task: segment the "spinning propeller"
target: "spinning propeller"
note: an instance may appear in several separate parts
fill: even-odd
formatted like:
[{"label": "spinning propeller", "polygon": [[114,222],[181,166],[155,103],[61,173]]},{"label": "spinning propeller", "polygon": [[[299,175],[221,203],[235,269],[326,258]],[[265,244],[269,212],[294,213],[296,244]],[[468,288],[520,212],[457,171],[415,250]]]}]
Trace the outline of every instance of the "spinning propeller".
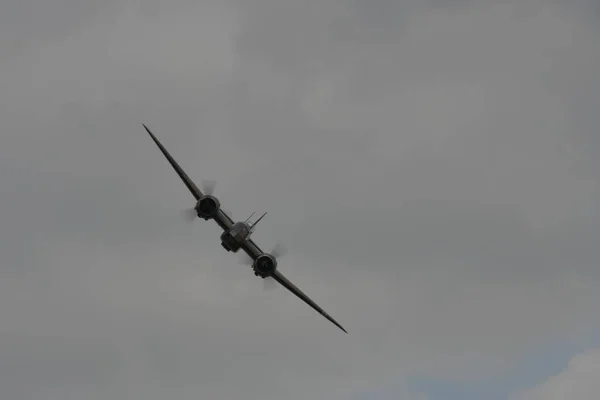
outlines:
[{"label": "spinning propeller", "polygon": [[[201,183],[202,190],[205,195],[212,195],[216,187],[216,180],[202,180]],[[193,207],[182,210],[181,214],[183,219],[188,222],[194,221],[198,216],[195,207]]]},{"label": "spinning propeller", "polygon": [[[270,254],[274,257],[277,262],[279,258],[284,257],[287,252],[287,248],[284,244],[277,241]],[[263,290],[268,291],[272,290],[276,288],[277,284],[275,280],[272,276],[268,276],[263,279]],[[240,263],[249,266],[253,266],[254,262],[246,253],[240,253]]]},{"label": "spinning propeller", "polygon": [[[214,193],[216,186],[216,180],[201,180],[201,187],[204,194],[210,196]],[[191,207],[181,211],[182,218],[187,222],[192,222],[199,217],[195,207]],[[230,216],[232,215],[230,211],[226,210],[222,210]]]}]

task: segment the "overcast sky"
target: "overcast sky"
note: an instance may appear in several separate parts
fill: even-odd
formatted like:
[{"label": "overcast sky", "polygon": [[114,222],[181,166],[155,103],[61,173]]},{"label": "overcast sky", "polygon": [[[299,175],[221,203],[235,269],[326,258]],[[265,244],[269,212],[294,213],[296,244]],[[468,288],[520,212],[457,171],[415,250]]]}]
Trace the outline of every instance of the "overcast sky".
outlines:
[{"label": "overcast sky", "polygon": [[[600,136],[597,123],[600,106],[600,10],[596,1],[340,0],[109,0],[0,0],[0,398],[9,400],[202,399],[286,400],[319,399],[352,400],[589,400],[600,394],[600,317]],[[268,252],[279,239],[290,249],[279,269],[349,330],[347,336],[283,288],[265,292],[259,279],[219,245],[219,228],[212,222],[183,223],[180,210],[193,206],[193,199],[141,126],[147,124],[194,180],[217,179],[217,195],[236,220],[268,211],[253,237]]]}]

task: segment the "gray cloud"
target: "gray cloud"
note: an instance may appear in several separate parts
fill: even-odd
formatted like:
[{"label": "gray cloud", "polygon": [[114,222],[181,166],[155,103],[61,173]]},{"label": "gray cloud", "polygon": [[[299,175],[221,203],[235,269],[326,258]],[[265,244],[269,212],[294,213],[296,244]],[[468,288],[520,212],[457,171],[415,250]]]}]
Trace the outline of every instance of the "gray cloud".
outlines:
[{"label": "gray cloud", "polygon": [[[499,6],[489,2],[291,2],[259,0],[222,3],[158,2],[69,7],[61,14],[58,2],[43,3],[49,12],[33,24],[28,3],[0,5],[0,25],[18,39],[0,41],[0,118],[3,122],[0,152],[0,387],[9,398],[206,398],[262,399],[348,396],[384,383],[403,381],[412,374],[463,380],[479,379],[509,367],[526,349],[586,336],[597,328],[599,211],[598,204],[598,144],[596,132],[598,36],[592,3],[521,1]],[[281,239],[291,248],[281,270],[350,329],[343,337],[306,306],[282,290],[262,294],[261,283],[218,246],[218,227],[208,223],[182,224],[178,211],[194,203],[139,124],[146,122],[195,180],[218,179],[218,194],[237,219],[262,210],[270,213],[254,235],[265,250]]]},{"label": "gray cloud", "polygon": [[296,245],[317,258],[324,256],[339,260],[343,257],[349,263],[358,268],[368,268],[379,265],[397,266],[398,280],[410,265],[417,265],[421,268],[436,270],[448,263],[460,265],[463,273],[476,274],[482,279],[529,282],[573,273],[584,279],[598,279],[597,261],[599,256],[596,244],[600,238],[600,227],[597,222],[576,221],[542,233],[528,229],[526,215],[508,207],[483,206],[477,203],[461,202],[425,202],[405,203],[395,209],[381,209],[371,214],[367,208],[342,209],[337,212],[318,214],[306,219],[293,236]]},{"label": "gray cloud", "polygon": [[32,49],[49,43],[55,40],[63,40],[77,34],[88,26],[98,23],[104,22],[119,13],[124,6],[115,1],[109,1],[101,4],[90,1],[56,0],[51,2],[36,0],[17,1],[7,0],[0,5],[0,31],[2,38],[0,42],[3,52],[3,56],[19,54],[26,49]]}]

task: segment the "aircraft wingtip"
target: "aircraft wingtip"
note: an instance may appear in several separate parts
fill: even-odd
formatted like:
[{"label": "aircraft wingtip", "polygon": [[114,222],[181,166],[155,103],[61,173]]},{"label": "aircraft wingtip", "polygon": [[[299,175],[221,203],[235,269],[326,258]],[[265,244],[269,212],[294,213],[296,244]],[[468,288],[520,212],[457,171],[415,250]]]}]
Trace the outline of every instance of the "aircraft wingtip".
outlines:
[{"label": "aircraft wingtip", "polygon": [[340,329],[347,334],[348,334],[348,333],[344,327],[332,318],[329,320]]},{"label": "aircraft wingtip", "polygon": [[147,133],[154,139],[155,139],[155,137],[151,130],[143,123],[142,124]]}]

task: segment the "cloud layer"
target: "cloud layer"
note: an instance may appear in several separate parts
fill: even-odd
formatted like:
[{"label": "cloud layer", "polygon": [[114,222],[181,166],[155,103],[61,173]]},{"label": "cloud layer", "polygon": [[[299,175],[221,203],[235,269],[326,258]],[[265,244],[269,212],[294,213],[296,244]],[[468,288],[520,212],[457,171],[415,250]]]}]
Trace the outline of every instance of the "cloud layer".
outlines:
[{"label": "cloud layer", "polygon": [[[185,398],[252,399],[346,398],[417,375],[470,382],[511,368],[526,349],[584,340],[598,328],[600,210],[598,181],[600,142],[597,135],[599,35],[593,2],[423,2],[326,0],[302,2],[265,0],[217,2],[79,2],[15,1],[0,4],[0,118],[3,122],[0,158],[0,386],[8,399]],[[349,329],[347,337],[283,289],[262,293],[261,283],[218,245],[218,228],[210,223],[183,224],[178,211],[194,204],[190,195],[144,132],[140,122],[146,122],[194,179],[218,179],[217,194],[236,219],[268,210],[254,237],[267,250],[280,239],[291,249],[280,270]]]}]

